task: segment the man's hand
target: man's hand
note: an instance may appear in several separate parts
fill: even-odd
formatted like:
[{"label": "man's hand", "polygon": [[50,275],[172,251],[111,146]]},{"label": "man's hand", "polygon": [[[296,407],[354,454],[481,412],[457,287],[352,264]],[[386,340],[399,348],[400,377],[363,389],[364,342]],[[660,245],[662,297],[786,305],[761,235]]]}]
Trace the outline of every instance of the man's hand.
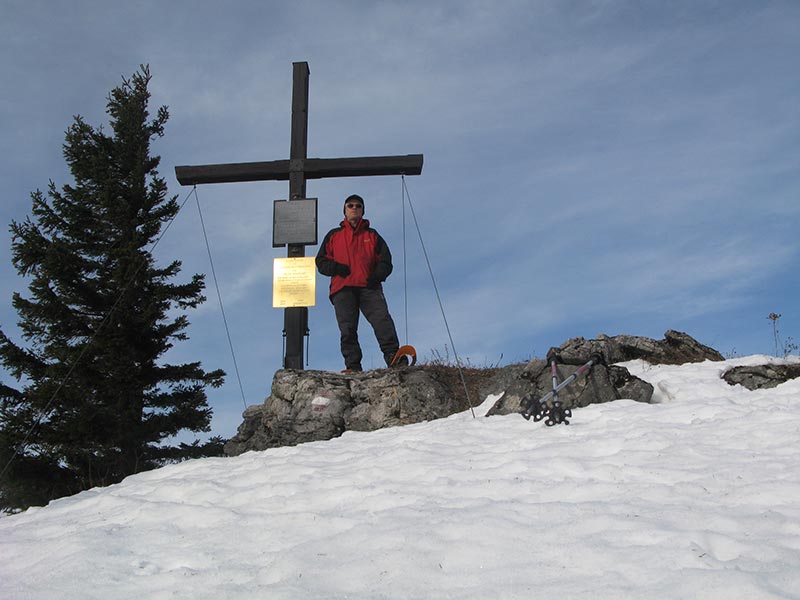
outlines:
[{"label": "man's hand", "polygon": [[375,289],[379,287],[381,282],[380,278],[374,273],[368,276],[367,281],[367,287],[371,289]]},{"label": "man's hand", "polygon": [[341,263],[334,263],[333,274],[336,276],[346,277],[350,275],[351,272],[349,266]]}]

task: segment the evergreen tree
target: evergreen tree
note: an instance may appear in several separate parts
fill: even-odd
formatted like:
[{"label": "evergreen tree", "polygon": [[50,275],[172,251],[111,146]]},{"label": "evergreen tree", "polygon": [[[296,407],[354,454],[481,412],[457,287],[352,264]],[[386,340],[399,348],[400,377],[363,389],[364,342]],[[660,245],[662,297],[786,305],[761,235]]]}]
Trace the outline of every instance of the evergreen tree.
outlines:
[{"label": "evergreen tree", "polygon": [[150,72],[146,65],[112,91],[107,100],[111,136],[77,116],[67,131],[63,152],[75,183],[58,190],[51,180],[47,194],[32,192],[32,217],[11,224],[13,263],[20,275],[29,278],[29,298],[16,293],[12,296],[25,346],[16,344],[0,329],[0,361],[18,383],[16,388],[0,384],[0,508],[8,510],[43,504],[52,499],[120,481],[126,476],[183,458],[219,451],[220,438],[207,443],[169,445],[166,440],[184,430],[209,431],[211,414],[204,388],[222,385],[223,371],[204,372],[199,362],[174,365],[160,361],[175,341],[186,339],[187,320],[180,309],[193,308],[203,302],[204,278],[197,274],[186,283],[173,283],[181,268],[179,260],[158,268],[150,251],[165,225],[179,212],[177,197],[168,197],[166,183],[156,172],[161,158],[149,154],[151,141],[163,135],[169,111],[161,106],[152,121],[148,112]]}]

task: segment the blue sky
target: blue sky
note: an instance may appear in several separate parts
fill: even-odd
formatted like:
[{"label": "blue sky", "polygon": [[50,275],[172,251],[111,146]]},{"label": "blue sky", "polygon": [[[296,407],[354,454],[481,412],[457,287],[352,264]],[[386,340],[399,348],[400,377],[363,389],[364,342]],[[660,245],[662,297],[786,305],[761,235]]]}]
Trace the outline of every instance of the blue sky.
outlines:
[{"label": "blue sky", "polygon": [[[778,312],[782,337],[799,336],[800,101],[800,3],[792,1],[647,1],[269,2],[56,2],[0,0],[0,78],[2,224],[27,217],[32,190],[71,183],[61,152],[65,130],[77,113],[96,126],[104,122],[107,93],[145,62],[152,70],[152,108],[168,104],[171,115],[164,137],[154,145],[171,192],[183,200],[190,191],[175,181],[174,165],[288,159],[292,61],[308,61],[310,68],[309,157],[337,157],[423,153],[423,175],[406,179],[457,350],[474,365],[523,361],[571,338],[625,333],[659,338],[670,328],[684,331],[725,353],[773,353],[771,312]],[[248,404],[261,403],[282,360],[282,311],[272,308],[272,261],[286,252],[271,246],[272,202],[287,196],[286,182],[203,185],[197,187]],[[355,191],[366,198],[366,215],[394,250],[396,268],[385,289],[399,331],[423,355],[452,353],[413,223],[406,228],[408,323],[404,316],[402,196],[398,177],[310,180],[307,195],[319,198],[319,237],[340,221],[343,198]],[[215,411],[214,434],[233,435],[243,408],[211,276],[206,305],[190,314],[190,339],[173,350],[170,360],[197,360],[230,373],[225,386],[208,394]],[[161,260],[182,259],[185,275],[210,271],[195,201],[191,198],[155,252]],[[338,370],[343,367],[326,279],[320,276],[310,319],[310,368]],[[10,237],[5,227],[0,246],[0,324],[12,337],[16,332],[10,294],[27,289],[10,264]],[[361,329],[365,368],[380,366],[380,354],[367,323]]]}]

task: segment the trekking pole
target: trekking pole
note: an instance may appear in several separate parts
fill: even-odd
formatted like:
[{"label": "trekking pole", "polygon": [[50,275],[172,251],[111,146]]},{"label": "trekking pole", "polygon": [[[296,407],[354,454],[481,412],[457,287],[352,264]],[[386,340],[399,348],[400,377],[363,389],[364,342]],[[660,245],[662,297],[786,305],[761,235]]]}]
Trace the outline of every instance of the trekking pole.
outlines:
[{"label": "trekking pole", "polygon": [[562,382],[558,383],[557,371],[558,349],[552,347],[547,356],[550,366],[553,389],[538,400],[529,393],[520,400],[520,405],[523,410],[521,414],[527,420],[532,419],[536,422],[546,418],[545,425],[550,426],[561,423],[569,424],[567,418],[572,416],[571,409],[565,408],[558,397],[558,391],[571,384],[590,370],[592,366],[602,362],[602,356],[598,353],[592,354],[588,362],[579,367],[576,371]]}]

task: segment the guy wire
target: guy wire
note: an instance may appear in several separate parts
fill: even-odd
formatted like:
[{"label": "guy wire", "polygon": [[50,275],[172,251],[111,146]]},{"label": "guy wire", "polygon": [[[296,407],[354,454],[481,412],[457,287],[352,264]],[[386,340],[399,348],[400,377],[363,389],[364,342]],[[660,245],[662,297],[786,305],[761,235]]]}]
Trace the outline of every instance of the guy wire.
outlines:
[{"label": "guy wire", "polygon": [[247,404],[240,375],[229,328],[218,282],[209,242],[199,199],[195,185],[192,190],[195,196],[197,206],[202,230],[205,242],[209,260],[213,279],[215,286],[224,325],[229,345],[230,350],[243,404],[246,410]]},{"label": "guy wire", "polygon": [[472,416],[476,418],[473,405],[469,395],[468,388],[460,361],[446,316],[430,262],[413,206],[405,181],[405,177],[402,176],[403,189],[405,198],[408,200],[408,204],[412,215],[431,278],[437,300],[443,319],[450,343],[456,360],[456,364]]}]

